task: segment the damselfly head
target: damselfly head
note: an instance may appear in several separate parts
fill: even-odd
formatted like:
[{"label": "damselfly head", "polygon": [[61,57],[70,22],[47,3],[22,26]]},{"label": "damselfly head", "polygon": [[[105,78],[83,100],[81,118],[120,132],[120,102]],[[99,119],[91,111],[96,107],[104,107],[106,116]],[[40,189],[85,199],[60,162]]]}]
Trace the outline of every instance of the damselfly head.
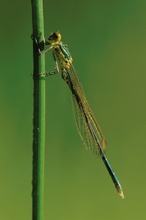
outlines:
[{"label": "damselfly head", "polygon": [[48,39],[51,43],[55,43],[60,41],[61,39],[61,34],[58,32],[54,32],[54,33],[50,35]]}]

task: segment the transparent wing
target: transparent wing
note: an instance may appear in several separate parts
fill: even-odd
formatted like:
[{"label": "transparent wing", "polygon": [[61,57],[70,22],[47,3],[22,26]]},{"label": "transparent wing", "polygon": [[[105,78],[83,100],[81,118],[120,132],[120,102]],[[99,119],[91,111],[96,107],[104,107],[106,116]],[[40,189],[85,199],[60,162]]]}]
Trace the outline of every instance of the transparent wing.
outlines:
[{"label": "transparent wing", "polygon": [[73,65],[71,65],[68,71],[71,81],[71,85],[70,87],[72,91],[72,98],[73,110],[75,121],[78,129],[79,135],[80,133],[81,138],[86,145],[86,149],[88,149],[91,153],[93,155],[96,157],[102,153],[103,152],[100,152],[106,148],[106,141],[102,132],[98,124],[90,107],[87,101],[83,90],[80,83],[77,75],[74,69]]}]

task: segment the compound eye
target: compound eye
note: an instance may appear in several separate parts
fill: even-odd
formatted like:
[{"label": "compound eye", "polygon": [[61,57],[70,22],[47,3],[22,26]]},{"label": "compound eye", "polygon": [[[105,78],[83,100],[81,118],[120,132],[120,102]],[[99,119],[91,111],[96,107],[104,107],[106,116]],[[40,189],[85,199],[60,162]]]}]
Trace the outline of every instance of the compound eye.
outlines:
[{"label": "compound eye", "polygon": [[54,33],[50,35],[48,39],[50,42],[55,42],[53,43],[58,42],[61,40],[61,34],[58,32],[54,32]]}]

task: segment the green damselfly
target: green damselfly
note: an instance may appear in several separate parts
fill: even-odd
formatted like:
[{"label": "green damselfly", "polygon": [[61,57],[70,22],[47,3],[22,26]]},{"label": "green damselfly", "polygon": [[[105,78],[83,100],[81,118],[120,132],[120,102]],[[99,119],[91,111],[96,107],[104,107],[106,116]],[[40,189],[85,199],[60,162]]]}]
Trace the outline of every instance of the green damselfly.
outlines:
[{"label": "green damselfly", "polygon": [[106,141],[102,132],[86,99],[84,92],[80,83],[77,75],[72,63],[72,58],[66,45],[64,45],[61,41],[61,35],[59,32],[55,32],[49,36],[48,41],[45,42],[46,45],[50,45],[50,47],[44,52],[46,52],[52,49],[52,51],[55,63],[55,71],[51,72],[45,75],[53,75],[59,72],[60,68],[62,77],[68,85],[72,93],[72,100],[74,116],[78,130],[79,134],[80,134],[81,138],[86,145],[86,147],[95,157],[100,156],[102,159],[111,177],[116,189],[123,200],[124,196],[123,191],[119,181],[118,180],[109,162],[105,155],[104,151],[106,147]]}]

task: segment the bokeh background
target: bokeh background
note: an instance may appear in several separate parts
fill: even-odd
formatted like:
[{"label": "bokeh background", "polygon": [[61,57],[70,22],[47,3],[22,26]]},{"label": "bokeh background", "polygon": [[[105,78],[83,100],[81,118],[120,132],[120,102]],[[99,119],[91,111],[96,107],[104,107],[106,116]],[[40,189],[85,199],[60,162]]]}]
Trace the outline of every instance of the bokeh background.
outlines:
[{"label": "bokeh background", "polygon": [[[63,37],[62,41],[69,46],[74,61],[74,65],[85,91],[87,98],[106,137],[108,143],[107,156],[122,185],[126,200],[121,200],[117,193],[101,159],[94,159],[84,148],[76,129],[72,112],[69,89],[59,74],[46,79],[46,149],[45,172],[45,220],[93,220],[97,219],[128,220],[142,220],[146,218],[146,174],[145,167],[146,149],[145,145],[146,127],[146,104],[145,100],[146,88],[146,12],[146,2],[142,0],[137,1],[123,0],[117,1],[102,0],[80,1],[75,0],[53,1],[44,0],[45,32],[46,37],[53,31],[60,31]],[[33,71],[32,56],[32,42],[30,38],[32,32],[31,1],[16,1],[11,4],[5,1],[1,2],[1,32],[0,36],[1,40],[0,67],[1,76],[0,85],[0,121],[1,125],[0,138],[0,219],[7,220],[11,219],[20,220],[31,219],[31,183],[32,161],[32,143],[33,81],[31,75]],[[53,61],[51,53],[46,56],[46,68],[48,72],[53,69]]]}]

